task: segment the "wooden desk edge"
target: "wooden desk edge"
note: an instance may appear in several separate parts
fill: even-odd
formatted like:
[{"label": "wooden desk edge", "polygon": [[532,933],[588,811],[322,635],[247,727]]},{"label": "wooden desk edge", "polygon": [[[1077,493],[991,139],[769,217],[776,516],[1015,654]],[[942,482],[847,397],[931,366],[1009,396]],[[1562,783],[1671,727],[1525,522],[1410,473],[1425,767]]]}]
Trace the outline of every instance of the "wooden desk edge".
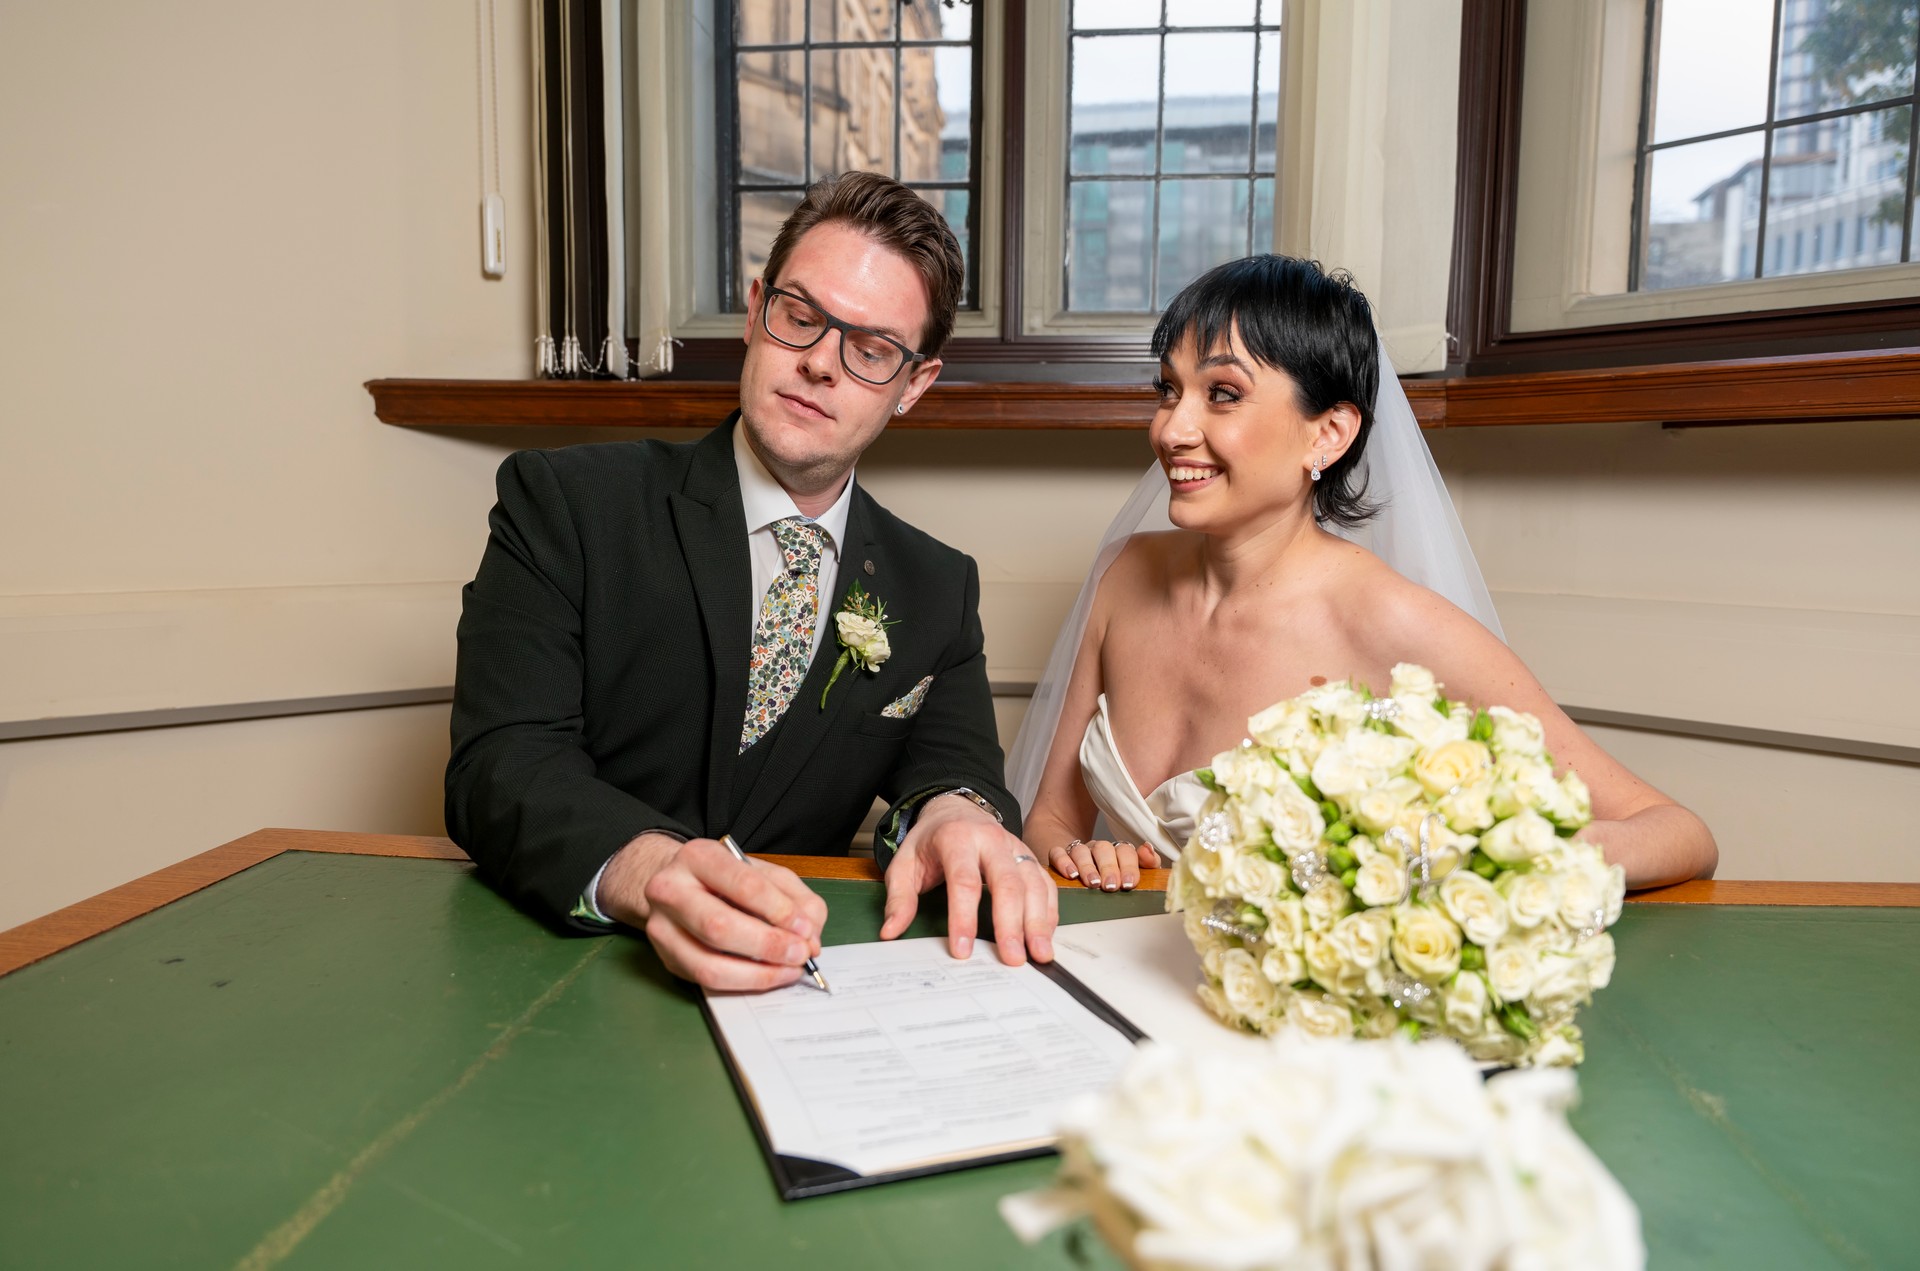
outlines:
[{"label": "wooden desk edge", "polygon": [[[57,953],[286,852],[297,851],[466,862],[467,855],[445,838],[277,828],[266,828],[0,933],[0,976]],[[1635,903],[1860,907],[1920,907],[1920,884],[1698,880],[1632,895]],[[788,867],[804,877],[878,881],[881,871],[867,858],[769,855],[765,859]],[[1168,870],[1143,870],[1139,890],[1166,890]],[[1080,885],[1056,878],[1062,889]]]}]

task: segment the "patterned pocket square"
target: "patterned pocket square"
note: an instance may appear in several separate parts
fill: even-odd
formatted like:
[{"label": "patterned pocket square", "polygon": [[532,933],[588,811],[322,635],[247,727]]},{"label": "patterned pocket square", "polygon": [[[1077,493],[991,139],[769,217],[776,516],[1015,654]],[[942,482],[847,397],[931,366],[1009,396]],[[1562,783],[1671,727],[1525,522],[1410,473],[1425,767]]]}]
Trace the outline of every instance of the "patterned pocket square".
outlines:
[{"label": "patterned pocket square", "polygon": [[884,718],[899,719],[907,719],[913,717],[919,710],[927,692],[933,682],[934,676],[927,676],[920,681],[907,693],[884,708],[881,714]]}]

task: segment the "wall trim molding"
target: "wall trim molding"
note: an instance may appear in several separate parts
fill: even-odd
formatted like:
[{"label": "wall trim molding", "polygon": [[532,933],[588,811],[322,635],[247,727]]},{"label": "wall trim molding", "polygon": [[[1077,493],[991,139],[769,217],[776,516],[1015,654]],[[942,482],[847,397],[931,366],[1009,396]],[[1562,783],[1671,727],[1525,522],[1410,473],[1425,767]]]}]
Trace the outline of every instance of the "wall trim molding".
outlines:
[{"label": "wall trim molding", "polygon": [[237,722],[250,720],[403,707],[451,702],[453,693],[452,685],[437,687],[274,700],[16,721],[0,721],[0,742],[44,739],[82,735]]}]

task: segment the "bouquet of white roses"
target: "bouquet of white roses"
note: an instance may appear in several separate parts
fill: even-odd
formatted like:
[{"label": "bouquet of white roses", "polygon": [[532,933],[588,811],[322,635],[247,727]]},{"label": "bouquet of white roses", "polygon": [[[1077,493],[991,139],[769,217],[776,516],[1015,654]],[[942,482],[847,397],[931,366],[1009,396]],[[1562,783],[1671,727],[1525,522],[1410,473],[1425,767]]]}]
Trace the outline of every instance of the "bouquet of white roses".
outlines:
[{"label": "bouquet of white roses", "polygon": [[1573,771],[1556,780],[1538,719],[1498,706],[1482,711],[1444,698],[1429,670],[1401,663],[1384,698],[1347,682],[1318,686],[1249,720],[1250,739],[1197,774],[1214,791],[1174,872],[1168,905],[1181,910],[1206,972],[1201,998],[1221,1019],[1267,1035],[1289,1027],[1320,1037],[1442,1034],[1458,1040],[1475,1059],[1523,1065],[1577,1064],[1583,1053],[1575,1012],[1611,978],[1615,949],[1606,929],[1618,919],[1625,889],[1624,871],[1606,863],[1598,847],[1570,838],[1592,818],[1587,787]]},{"label": "bouquet of white roses", "polygon": [[1564,1113],[1575,1097],[1574,1078],[1567,1070],[1512,1072],[1485,1081],[1455,1046],[1320,1041],[1293,1036],[1261,1048],[1182,1051],[1146,1045],[1118,1083],[1071,1106],[1062,1129],[1063,1168],[1054,1188],[1005,1198],[1000,1210],[1022,1239],[1032,1240],[1061,1223],[1089,1214],[1105,1241],[1134,1267],[1257,1271],[1359,1271],[1363,1268],[1584,1268],[1613,1271],[1644,1265],[1637,1210],[1624,1191],[1567,1125]]}]

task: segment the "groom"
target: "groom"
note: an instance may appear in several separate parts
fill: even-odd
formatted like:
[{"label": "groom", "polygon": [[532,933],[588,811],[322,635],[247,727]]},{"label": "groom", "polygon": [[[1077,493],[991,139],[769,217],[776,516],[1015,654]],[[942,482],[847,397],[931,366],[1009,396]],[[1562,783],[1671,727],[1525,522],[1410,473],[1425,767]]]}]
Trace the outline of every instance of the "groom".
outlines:
[{"label": "groom", "polygon": [[937,377],[965,276],[957,243],[939,213],[901,184],[855,172],[816,184],[783,226],[749,298],[739,412],[697,443],[630,442],[515,453],[501,466],[484,559],[463,597],[446,796],[447,828],[493,884],[531,910],[591,931],[615,922],[643,929],[671,971],[714,989],[758,990],[790,983],[818,947],[826,906],[788,869],[736,861],[716,839],[724,833],[755,853],[842,854],[877,794],[890,803],[875,838],[887,890],[882,939],[905,930],[924,891],[947,884],[951,952],[969,956],[982,887],[990,892],[996,941],[1003,961],[1049,960],[1057,910],[1053,883],[1018,840],[1019,808],[1005,789],[986,672],[974,561],[894,518],[854,481],[854,463],[894,415],[905,415]]}]

